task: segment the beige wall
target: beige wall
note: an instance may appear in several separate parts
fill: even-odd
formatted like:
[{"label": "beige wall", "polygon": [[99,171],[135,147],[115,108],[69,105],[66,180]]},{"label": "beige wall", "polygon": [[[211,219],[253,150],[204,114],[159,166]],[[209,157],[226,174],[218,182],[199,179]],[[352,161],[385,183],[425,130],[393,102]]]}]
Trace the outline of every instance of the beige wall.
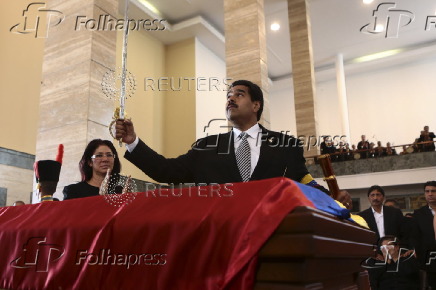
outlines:
[{"label": "beige wall", "polygon": [[11,149],[32,154],[35,154],[37,127],[39,107],[39,99],[41,80],[44,39],[40,38],[36,38],[31,34],[18,34],[12,33],[8,30],[14,25],[23,22],[22,14],[24,10],[30,2],[22,0],[3,0],[0,12],[0,37],[2,44],[0,47],[0,62],[1,66],[0,75],[0,106],[3,121],[0,124],[0,131],[3,135],[0,139],[0,147]]},{"label": "beige wall", "polygon": [[[188,87],[187,81],[183,81],[180,91],[172,90],[170,86],[166,86],[167,89],[165,97],[164,116],[165,116],[164,133],[164,148],[163,152],[166,157],[176,157],[181,154],[186,153],[195,140],[196,134],[196,125],[195,100],[196,96],[195,81],[190,81],[191,87]],[[178,78],[195,78],[195,39],[192,38],[166,47],[166,57],[165,76],[172,77],[177,80],[174,88],[179,89]]]},{"label": "beige wall", "polygon": [[196,139],[202,138],[208,135],[224,133],[229,131],[229,125],[226,118],[225,107],[227,99],[227,83],[231,83],[231,80],[226,81],[226,69],[225,62],[217,56],[205,46],[196,38],[196,75],[199,80],[199,89],[196,93]]},{"label": "beige wall", "polygon": [[[127,68],[135,75],[137,88],[132,98],[126,100],[126,110],[128,115],[134,123],[136,133],[143,141],[157,152],[167,157],[175,157],[186,152],[195,140],[195,81],[190,81],[191,85],[190,89],[186,80],[182,82],[181,90],[177,92],[179,86],[178,77],[195,78],[195,38],[171,45],[165,46],[150,34],[134,31],[129,35]],[[152,181],[147,176],[125,159],[121,158],[123,174],[127,174],[138,179]],[[119,32],[117,40],[117,66],[121,66],[122,32]],[[163,77],[173,77],[175,81],[172,89],[169,80],[162,79],[159,86],[159,79]],[[121,149],[117,144],[117,149],[121,157],[125,151],[124,145]]]},{"label": "beige wall", "polygon": [[[151,35],[136,31],[129,34],[128,45],[128,50],[127,69],[135,75],[137,87],[133,97],[126,100],[126,107],[127,117],[132,118],[137,135],[152,148],[161,153],[163,149],[163,127],[164,119],[163,108],[165,92],[149,89],[146,91],[144,85],[144,79],[147,77],[157,78],[165,74],[165,46]],[[122,168],[122,173],[131,175],[135,178],[149,180],[142,172],[122,157],[125,151],[125,147],[120,148],[117,144],[115,144],[121,158]],[[121,30],[117,36],[117,67],[121,67],[121,55],[123,39]]]}]

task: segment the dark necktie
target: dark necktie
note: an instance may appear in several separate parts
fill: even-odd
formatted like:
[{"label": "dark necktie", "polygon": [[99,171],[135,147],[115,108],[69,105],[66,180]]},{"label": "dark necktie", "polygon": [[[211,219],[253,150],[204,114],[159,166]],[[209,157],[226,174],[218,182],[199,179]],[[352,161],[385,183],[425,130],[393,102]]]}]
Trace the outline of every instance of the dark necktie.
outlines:
[{"label": "dark necktie", "polygon": [[249,181],[250,177],[251,169],[251,160],[250,147],[247,138],[249,137],[247,133],[243,132],[238,136],[241,140],[241,142],[236,152],[236,159],[239,170],[243,181],[245,182]]}]

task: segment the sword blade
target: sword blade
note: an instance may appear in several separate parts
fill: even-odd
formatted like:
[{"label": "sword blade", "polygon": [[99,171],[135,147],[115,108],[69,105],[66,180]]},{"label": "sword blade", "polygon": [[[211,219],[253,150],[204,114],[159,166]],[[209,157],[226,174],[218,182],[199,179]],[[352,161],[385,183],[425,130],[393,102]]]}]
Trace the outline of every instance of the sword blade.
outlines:
[{"label": "sword blade", "polygon": [[123,36],[122,58],[121,69],[122,69],[121,82],[120,108],[120,112],[119,117],[120,119],[124,119],[125,115],[125,111],[126,87],[126,79],[127,53],[127,48],[129,29],[128,12],[129,4],[129,0],[126,0],[125,3],[124,18],[125,24]]}]

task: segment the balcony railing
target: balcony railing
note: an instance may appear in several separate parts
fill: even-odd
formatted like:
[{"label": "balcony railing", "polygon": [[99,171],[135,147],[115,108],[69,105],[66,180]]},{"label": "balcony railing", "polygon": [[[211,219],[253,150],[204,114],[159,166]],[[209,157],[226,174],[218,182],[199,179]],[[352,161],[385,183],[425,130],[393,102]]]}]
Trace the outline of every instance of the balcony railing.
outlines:
[{"label": "balcony railing", "polygon": [[[347,175],[352,175],[377,172],[382,172],[406,169],[412,169],[436,166],[436,151],[430,152],[421,152],[388,156],[377,158],[371,158],[351,160],[340,162],[333,162],[332,165],[336,176]],[[309,159],[307,167],[312,176],[316,178],[324,178],[322,170],[319,164],[314,164],[313,159],[311,163]],[[435,176],[436,178],[436,171]]]}]

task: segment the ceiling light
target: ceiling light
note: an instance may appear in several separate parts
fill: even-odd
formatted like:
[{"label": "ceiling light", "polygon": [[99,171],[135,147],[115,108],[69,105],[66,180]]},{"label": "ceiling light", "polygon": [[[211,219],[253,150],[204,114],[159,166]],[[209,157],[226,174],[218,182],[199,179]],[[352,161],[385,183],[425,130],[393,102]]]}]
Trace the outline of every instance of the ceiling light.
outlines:
[{"label": "ceiling light", "polygon": [[280,24],[276,23],[272,23],[274,24],[271,24],[271,30],[276,31],[278,31],[280,28]]},{"label": "ceiling light", "polygon": [[363,0],[364,5],[365,4],[369,4],[373,2],[373,0]]},{"label": "ceiling light", "polygon": [[159,10],[153,5],[149,2],[145,0],[139,0],[140,3],[148,9],[154,13],[160,16],[161,14]]},{"label": "ceiling light", "polygon": [[377,53],[357,58],[353,60],[353,63],[361,63],[370,61],[384,58],[395,55],[403,51],[402,49],[393,49],[395,50],[390,50]]}]

